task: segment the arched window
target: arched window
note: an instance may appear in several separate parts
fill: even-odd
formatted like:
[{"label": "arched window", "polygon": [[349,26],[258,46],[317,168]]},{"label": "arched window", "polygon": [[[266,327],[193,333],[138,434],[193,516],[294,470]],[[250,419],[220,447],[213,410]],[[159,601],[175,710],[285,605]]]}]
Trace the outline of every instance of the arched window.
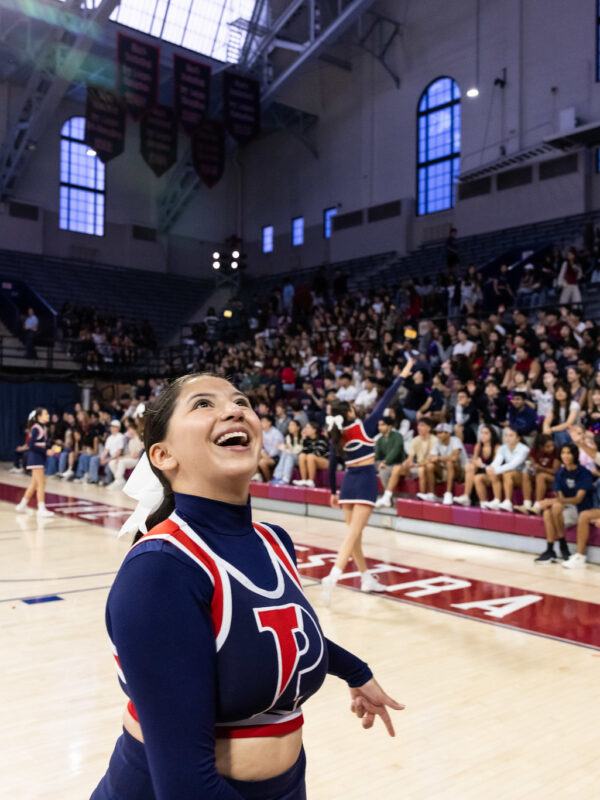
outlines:
[{"label": "arched window", "polygon": [[91,149],[84,143],[85,117],[72,117],[64,123],[61,130],[59,226],[61,229],[102,236],[104,232],[105,190],[105,166]]},{"label": "arched window", "polygon": [[453,207],[455,198],[455,182],[458,177],[460,166],[460,146],[461,142],[460,123],[460,90],[457,83],[449,77],[443,77],[435,80],[427,87],[421,96],[418,109],[418,154],[417,175],[418,215],[424,215]]}]

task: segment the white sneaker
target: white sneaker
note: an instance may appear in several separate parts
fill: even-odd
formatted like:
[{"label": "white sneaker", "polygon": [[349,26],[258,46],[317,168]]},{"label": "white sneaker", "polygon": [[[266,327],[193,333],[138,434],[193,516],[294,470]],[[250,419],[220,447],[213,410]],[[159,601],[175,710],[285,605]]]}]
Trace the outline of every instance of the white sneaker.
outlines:
[{"label": "white sneaker", "polygon": [[39,506],[37,510],[37,517],[42,518],[51,518],[55,516],[54,512],[51,511],[44,506]]},{"label": "white sneaker", "polygon": [[385,493],[376,501],[375,506],[378,507],[387,507],[392,508],[393,504],[392,496]]},{"label": "white sneaker", "polygon": [[303,486],[305,485],[305,481],[301,479],[297,479],[292,481],[292,485],[297,486]]},{"label": "white sneaker", "polygon": [[328,606],[330,605],[333,591],[337,583],[337,581],[330,575],[329,575],[322,579],[321,586],[321,598],[323,605]]},{"label": "white sneaker", "polygon": [[429,495],[428,493],[424,493],[418,492],[415,496],[421,500],[426,501],[429,499]]},{"label": "white sneaker", "polygon": [[14,467],[14,466],[7,470],[11,473],[18,474],[22,474],[25,472],[24,468]]},{"label": "white sneaker", "polygon": [[461,494],[463,495],[453,497],[454,503],[462,506],[467,507],[471,506],[471,501],[469,496],[465,494]]},{"label": "white sneaker", "polygon": [[263,482],[263,478],[261,473],[257,472],[252,476],[251,481],[258,482]]},{"label": "white sneaker", "polygon": [[427,501],[432,502],[438,502],[441,500],[435,494],[431,492],[426,495],[426,497]]},{"label": "white sneaker", "polygon": [[444,505],[452,505],[453,503],[453,496],[451,492],[447,491],[448,492],[445,492],[443,497],[443,501],[442,501]]},{"label": "white sneaker", "polygon": [[542,509],[540,504],[537,500],[531,508],[532,513],[539,515],[542,513]]},{"label": "white sneaker", "polygon": [[481,503],[482,507],[487,508],[487,509],[496,511],[500,509],[501,503],[502,502],[497,499],[493,499],[493,500],[485,503]]},{"label": "white sneaker", "polygon": [[26,504],[22,501],[17,505],[16,504],[15,508],[16,513],[23,513],[28,515],[32,515],[34,513],[32,509]]},{"label": "white sneaker", "polygon": [[308,479],[303,482],[303,485],[308,488],[315,488],[315,484],[313,480]]},{"label": "white sneaker", "polygon": [[108,491],[114,492],[119,491],[123,488],[126,482],[125,480],[116,480],[108,486]]},{"label": "white sneaker", "polygon": [[500,503],[498,508],[503,511],[510,512],[514,511],[513,510],[513,505],[511,501],[512,500],[506,499]]},{"label": "white sneaker", "polygon": [[61,477],[65,480],[68,480],[73,477],[75,473],[73,469],[68,469],[66,472],[62,473]]},{"label": "white sneaker", "polygon": [[562,562],[562,567],[569,569],[574,569],[585,568],[587,562],[586,555],[575,553],[570,556],[568,560]]},{"label": "white sneaker", "polygon": [[377,577],[368,572],[363,572],[361,578],[361,586],[360,588],[362,592],[386,592],[387,587],[380,582]]}]

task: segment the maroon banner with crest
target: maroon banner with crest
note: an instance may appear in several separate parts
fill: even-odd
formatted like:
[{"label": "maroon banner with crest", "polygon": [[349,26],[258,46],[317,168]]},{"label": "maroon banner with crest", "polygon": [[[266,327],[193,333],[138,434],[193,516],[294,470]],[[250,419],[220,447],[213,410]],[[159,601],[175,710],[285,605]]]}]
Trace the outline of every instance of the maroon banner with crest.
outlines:
[{"label": "maroon banner with crest", "polygon": [[127,109],[135,120],[139,120],[145,113],[156,105],[157,99],[160,56],[160,49],[143,41],[119,33],[117,41],[117,91],[125,100]]},{"label": "maroon banner with crest", "polygon": [[171,107],[157,106],[145,114],[140,123],[140,149],[143,158],[158,177],[162,175],[177,161],[178,128],[175,113]]},{"label": "maroon banner with crest", "polygon": [[99,158],[104,164],[121,154],[124,150],[126,117],[125,110],[122,100],[113,92],[102,88],[87,86],[84,142],[95,151]]},{"label": "maroon banner with crest", "polygon": [[199,123],[208,113],[210,91],[211,67],[207,65],[186,58],[174,53],[173,59],[174,77],[174,106],[177,117],[185,131],[190,134]]},{"label": "maroon banner with crest", "polygon": [[223,75],[223,93],[224,113],[226,130],[238,143],[243,144],[257,137],[260,132],[260,87],[258,81],[226,71]]},{"label": "maroon banner with crest", "polygon": [[201,180],[211,189],[223,175],[225,164],[225,131],[221,122],[205,119],[198,124],[191,135],[192,157],[194,167]]}]

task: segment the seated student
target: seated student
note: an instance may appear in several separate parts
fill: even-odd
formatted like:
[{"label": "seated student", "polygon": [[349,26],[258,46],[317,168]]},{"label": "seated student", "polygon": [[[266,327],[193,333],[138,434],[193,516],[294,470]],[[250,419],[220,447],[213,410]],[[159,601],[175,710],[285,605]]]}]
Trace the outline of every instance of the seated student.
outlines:
[{"label": "seated student", "polygon": [[558,560],[554,548],[554,541],[559,540],[560,556],[563,560],[570,560],[570,553],[564,536],[565,528],[577,524],[579,514],[590,509],[593,503],[593,478],[591,472],[579,464],[579,451],[577,445],[572,443],[561,446],[560,459],[562,466],[556,473],[553,487],[557,496],[541,501],[547,542],[546,550],[534,560],[536,564],[554,563]]},{"label": "seated student", "polygon": [[585,429],[583,425],[573,425],[567,430],[572,440],[579,448],[579,463],[583,466],[590,470],[595,481],[600,475],[600,457],[593,432]]},{"label": "seated student", "polygon": [[533,408],[526,404],[527,393],[522,389],[518,389],[513,392],[512,398],[509,404],[507,415],[507,426],[519,432],[522,440],[532,438],[537,429],[537,416],[536,412]]},{"label": "seated student", "polygon": [[284,442],[279,445],[280,457],[273,474],[272,483],[283,483],[288,484],[291,482],[291,478],[294,467],[298,464],[299,456],[302,450],[302,442],[300,425],[296,419],[290,419]]},{"label": "seated student", "polygon": [[[397,471],[392,484],[391,478],[394,471],[394,467],[404,465],[407,457],[405,453],[403,435],[393,428],[393,419],[387,415],[378,421],[378,428],[380,435],[376,440],[375,449],[375,457],[377,468],[381,482],[384,487],[384,493],[376,502],[376,507],[393,507],[392,495],[401,473]],[[408,467],[404,467],[404,474],[408,471]]]},{"label": "seated student", "polygon": [[[523,504],[514,507],[517,512],[526,513],[542,514],[541,501],[545,499],[553,484],[556,472],[560,466],[557,449],[551,436],[547,434],[539,434],[531,451],[530,456],[531,462],[530,469],[525,469],[522,480]],[[533,485],[535,480],[535,501],[532,505]]]},{"label": "seated student", "polygon": [[318,426],[314,421],[309,421],[302,431],[302,450],[299,455],[298,464],[301,475],[301,479],[293,481],[293,485],[310,487],[314,489],[315,483],[316,469],[327,469],[329,466],[329,443],[325,436],[322,435]]},{"label": "seated student", "polygon": [[23,444],[16,446],[14,453],[13,466],[7,471],[17,474],[22,474],[25,472],[25,468],[27,464],[27,454],[29,447],[29,432],[27,429],[24,436],[25,440]]},{"label": "seated student", "polygon": [[444,417],[444,411],[446,403],[446,376],[441,372],[434,375],[432,381],[432,386],[430,394],[431,399],[431,403],[427,412],[429,417],[435,422],[442,422]]},{"label": "seated student", "polygon": [[576,552],[570,555],[568,559],[562,562],[562,566],[569,569],[576,569],[585,567],[587,562],[586,551],[589,535],[590,525],[600,526],[600,508],[589,508],[580,512],[577,521],[577,548]]},{"label": "seated student", "polygon": [[444,505],[451,505],[453,501],[452,489],[455,482],[461,482],[464,477],[464,471],[467,460],[466,452],[462,440],[452,434],[452,426],[447,423],[439,423],[435,429],[436,442],[435,441],[426,465],[427,479],[427,485],[435,488],[436,481],[441,480],[447,482],[443,500]]},{"label": "seated student", "polygon": [[474,443],[476,439],[475,429],[477,421],[477,413],[467,389],[461,389],[457,392],[456,405],[453,412],[452,420],[454,423],[454,434],[462,441],[469,443]]},{"label": "seated student", "polygon": [[484,393],[480,400],[479,409],[480,422],[495,428],[499,437],[500,435],[502,426],[506,419],[508,404],[508,398],[501,391],[497,382],[492,379],[487,379],[485,383]]},{"label": "seated student", "polygon": [[408,392],[403,402],[403,408],[405,416],[413,422],[422,418],[426,413],[431,403],[431,398],[428,393],[424,382],[425,378],[423,370],[417,369],[406,382],[406,386]]},{"label": "seated student", "polygon": [[269,414],[262,414],[261,419],[263,446],[258,465],[258,470],[251,480],[258,481],[269,481],[272,476],[272,473],[279,459],[279,454],[278,445],[282,444],[284,440],[283,436],[274,424],[274,418]]},{"label": "seated student", "polygon": [[570,385],[559,381],[555,386],[553,405],[543,423],[543,433],[553,435],[554,441],[557,446],[572,442],[568,433],[568,427],[579,422],[580,408],[579,404],[571,398]]},{"label": "seated student", "polygon": [[466,464],[465,469],[465,489],[463,494],[453,498],[455,503],[467,507],[471,505],[471,497],[475,482],[475,475],[485,474],[485,468],[491,464],[497,453],[499,446],[499,439],[496,430],[493,426],[483,424],[479,430],[478,441],[474,448],[473,454]]},{"label": "seated student", "polygon": [[278,401],[275,405],[275,425],[284,437],[287,434],[289,422],[291,418],[287,411],[286,403],[282,401]]},{"label": "seated student", "polygon": [[[493,510],[513,511],[512,494],[514,486],[521,486],[525,463],[530,449],[521,442],[519,432],[507,427],[505,431],[504,443],[500,446],[494,459],[490,465],[486,467],[485,473],[475,476],[475,486],[481,507]],[[495,498],[491,502],[486,502],[487,488],[490,484]],[[503,502],[501,498],[503,488],[505,497]]]},{"label": "seated student", "polygon": [[126,420],[126,430],[125,434],[126,444],[126,449],[125,454],[117,458],[111,467],[115,480],[108,488],[112,491],[119,491],[125,484],[125,472],[129,469],[135,468],[144,449],[144,445],[139,434],[137,420],[131,418]]},{"label": "seated student", "polygon": [[416,472],[418,477],[419,489],[418,498],[426,500],[435,500],[435,495],[431,491],[431,498],[428,492],[426,474],[426,464],[435,441],[432,431],[433,425],[429,418],[423,416],[417,424],[417,436],[413,438],[408,448],[408,454],[405,463],[394,466],[390,477],[390,483],[397,480],[401,475]]}]

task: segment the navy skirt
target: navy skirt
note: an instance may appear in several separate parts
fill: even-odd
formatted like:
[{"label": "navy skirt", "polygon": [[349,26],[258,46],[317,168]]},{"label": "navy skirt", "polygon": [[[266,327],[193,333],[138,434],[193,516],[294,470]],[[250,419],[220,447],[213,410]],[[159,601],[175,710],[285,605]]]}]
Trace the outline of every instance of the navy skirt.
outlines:
[{"label": "navy skirt", "polygon": [[27,455],[27,469],[38,468],[44,468],[46,463],[46,451],[40,452],[39,453],[39,449],[29,449]]},{"label": "navy skirt", "polygon": [[376,470],[373,464],[355,467],[350,466],[348,467],[340,489],[339,498],[340,504],[347,503],[357,503],[374,506],[377,498],[378,490],[378,483]]},{"label": "navy skirt", "polygon": [[[108,771],[92,794],[90,800],[156,800],[148,768],[144,745],[124,730],[117,742],[110,760]],[[270,779],[258,781],[241,781],[225,778],[226,782],[246,800],[306,800],[305,776],[306,760],[303,748],[298,759],[288,770]]]}]

